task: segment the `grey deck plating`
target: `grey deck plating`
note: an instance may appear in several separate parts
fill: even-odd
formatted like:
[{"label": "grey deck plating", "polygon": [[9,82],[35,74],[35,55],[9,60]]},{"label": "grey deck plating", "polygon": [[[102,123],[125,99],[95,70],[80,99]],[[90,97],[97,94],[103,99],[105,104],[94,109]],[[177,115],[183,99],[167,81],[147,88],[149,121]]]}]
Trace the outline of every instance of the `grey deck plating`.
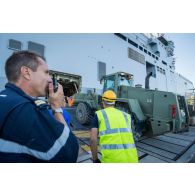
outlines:
[{"label": "grey deck plating", "polygon": [[[142,163],[182,163],[187,162],[191,159],[193,154],[195,154],[195,127],[191,127],[190,126],[189,131],[177,134],[169,133],[151,138],[143,138],[138,142],[136,144],[138,150],[139,162]],[[91,153],[89,146],[89,130],[85,130],[87,131],[74,131],[75,134],[79,140],[80,144],[80,148],[79,155],[77,162],[84,163],[88,163],[92,162],[92,158]]]}]

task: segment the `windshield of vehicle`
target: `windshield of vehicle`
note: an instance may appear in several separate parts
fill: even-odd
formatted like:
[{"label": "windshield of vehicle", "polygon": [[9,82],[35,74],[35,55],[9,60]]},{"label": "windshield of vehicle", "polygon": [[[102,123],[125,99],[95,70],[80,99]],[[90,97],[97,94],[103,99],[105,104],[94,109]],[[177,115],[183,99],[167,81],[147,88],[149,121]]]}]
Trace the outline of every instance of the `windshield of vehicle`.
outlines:
[{"label": "windshield of vehicle", "polygon": [[108,78],[104,80],[104,91],[109,90],[113,90],[114,92],[115,84],[115,76],[113,75],[114,76],[106,77]]},{"label": "windshield of vehicle", "polygon": [[119,77],[118,84],[119,86],[123,85],[124,86],[133,86],[133,81],[130,76],[129,78],[129,75],[120,75]]}]

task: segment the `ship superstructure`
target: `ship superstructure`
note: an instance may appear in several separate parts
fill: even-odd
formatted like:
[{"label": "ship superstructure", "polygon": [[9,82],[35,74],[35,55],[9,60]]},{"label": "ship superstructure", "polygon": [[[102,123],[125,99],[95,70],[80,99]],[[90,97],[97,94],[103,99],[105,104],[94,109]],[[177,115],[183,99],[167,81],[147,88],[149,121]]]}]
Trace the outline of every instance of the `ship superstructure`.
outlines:
[{"label": "ship superstructure", "polygon": [[134,75],[134,85],[145,87],[145,79],[147,74],[151,73],[149,85],[150,89],[156,89],[166,91],[171,91],[183,95],[190,89],[193,88],[193,83],[179,74],[175,72],[174,43],[165,38],[165,34],[161,34],[125,33],[89,33],[91,34],[81,33],[39,34],[25,34],[16,33],[12,34],[0,34],[0,61],[1,65],[0,72],[0,89],[2,89],[6,81],[4,70],[4,65],[7,58],[13,51],[24,50],[29,50],[34,51],[44,56],[47,60],[50,69],[66,73],[78,75],[82,76],[82,86],[81,90],[84,91],[91,89],[95,89],[97,93],[101,93],[102,87],[99,81],[103,75],[109,74],[120,71],[128,72]]}]

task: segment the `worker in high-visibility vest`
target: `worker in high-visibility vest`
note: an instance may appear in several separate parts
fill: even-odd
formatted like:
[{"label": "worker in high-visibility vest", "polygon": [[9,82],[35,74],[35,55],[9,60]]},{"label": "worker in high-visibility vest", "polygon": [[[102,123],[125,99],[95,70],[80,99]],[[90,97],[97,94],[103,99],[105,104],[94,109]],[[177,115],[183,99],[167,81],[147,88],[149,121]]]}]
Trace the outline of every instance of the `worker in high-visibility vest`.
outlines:
[{"label": "worker in high-visibility vest", "polygon": [[[115,108],[114,107],[116,100],[116,95],[113,91],[109,90],[104,92],[102,96],[103,109],[98,111],[97,110],[92,123],[91,136],[90,142],[93,160],[94,163],[102,162],[103,163],[137,163],[138,159],[137,150],[134,142],[133,135],[131,128],[131,119],[130,115]],[[98,159],[98,136],[100,137],[99,142],[101,154],[101,160]]]}]

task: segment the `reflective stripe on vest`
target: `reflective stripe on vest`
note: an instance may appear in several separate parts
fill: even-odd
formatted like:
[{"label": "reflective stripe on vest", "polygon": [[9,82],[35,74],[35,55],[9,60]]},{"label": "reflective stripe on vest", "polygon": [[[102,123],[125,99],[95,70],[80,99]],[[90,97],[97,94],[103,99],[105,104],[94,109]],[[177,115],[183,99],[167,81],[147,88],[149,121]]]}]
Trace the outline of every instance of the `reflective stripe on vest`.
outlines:
[{"label": "reflective stripe on vest", "polygon": [[105,144],[107,145],[103,145],[99,146],[102,148],[100,149],[108,149],[106,150],[110,149],[108,150],[117,149],[127,149],[132,148],[130,149],[135,148],[135,144]]},{"label": "reflective stripe on vest", "polygon": [[100,136],[108,134],[118,133],[127,132],[131,132],[131,129],[127,128],[117,128],[115,129],[110,129],[99,132],[99,134]]},{"label": "reflective stripe on vest", "polygon": [[115,128],[111,129],[110,126],[110,124],[106,113],[105,110],[100,110],[104,118],[106,127],[106,130],[99,132],[99,134],[100,136],[108,134],[117,133],[127,132],[132,133],[132,132],[128,119],[126,114],[122,112],[126,122],[127,126],[127,128]]}]

